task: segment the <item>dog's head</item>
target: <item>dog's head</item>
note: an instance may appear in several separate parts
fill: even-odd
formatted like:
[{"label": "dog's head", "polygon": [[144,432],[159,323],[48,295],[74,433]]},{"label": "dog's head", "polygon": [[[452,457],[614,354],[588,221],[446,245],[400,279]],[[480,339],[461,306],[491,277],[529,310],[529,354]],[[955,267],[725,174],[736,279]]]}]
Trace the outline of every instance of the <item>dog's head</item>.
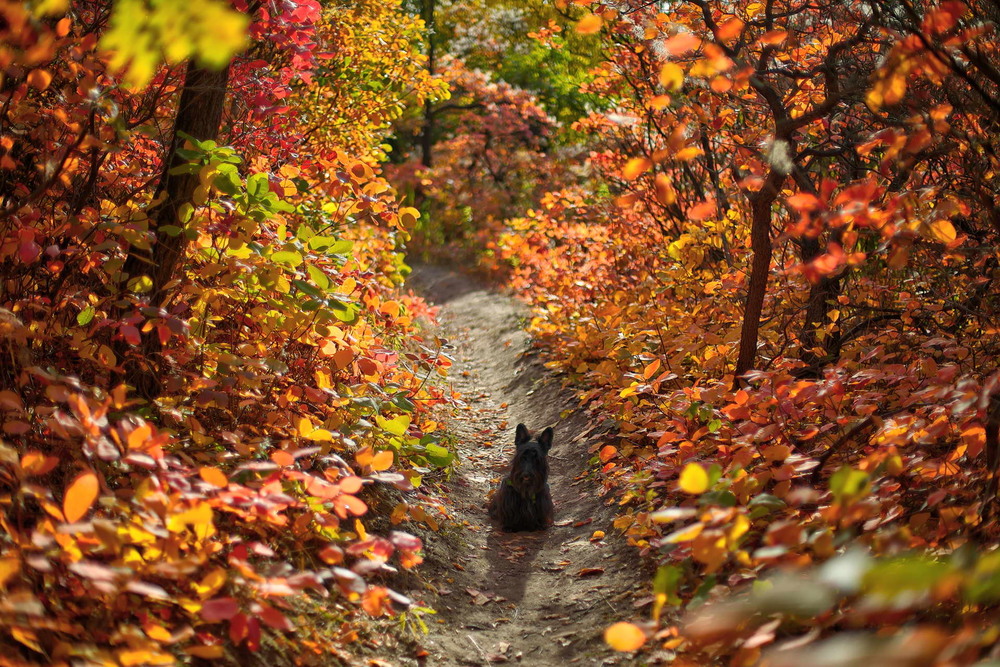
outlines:
[{"label": "dog's head", "polygon": [[547,454],[552,445],[553,429],[548,427],[535,437],[523,424],[517,424],[515,436],[515,454],[508,479],[512,486],[525,496],[533,496],[541,493],[547,481],[548,471]]}]

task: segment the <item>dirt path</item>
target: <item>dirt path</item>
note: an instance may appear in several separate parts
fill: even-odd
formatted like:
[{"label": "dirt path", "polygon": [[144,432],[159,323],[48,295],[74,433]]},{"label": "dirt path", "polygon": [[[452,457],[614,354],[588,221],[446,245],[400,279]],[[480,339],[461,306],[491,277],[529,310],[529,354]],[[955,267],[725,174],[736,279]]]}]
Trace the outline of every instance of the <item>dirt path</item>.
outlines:
[{"label": "dirt path", "polygon": [[[432,593],[423,597],[438,611],[425,644],[430,653],[426,665],[480,665],[506,662],[541,666],[571,663],[587,665],[626,664],[629,660],[614,654],[603,644],[602,632],[609,623],[633,616],[633,595],[647,579],[640,573],[634,550],[618,538],[611,526],[614,510],[605,506],[593,481],[586,477],[592,448],[598,444],[600,429],[589,429],[583,414],[574,411],[575,401],[528,351],[530,341],[520,325],[525,312],[520,304],[448,269],[421,265],[411,278],[413,288],[441,307],[442,332],[455,346],[451,380],[467,404],[453,416],[451,427],[460,439],[459,449],[463,462],[446,489],[462,528],[431,540],[423,570]],[[487,493],[503,474],[512,455],[514,427],[520,421],[534,431],[550,424],[555,427],[554,445],[550,453],[550,480],[556,511],[556,525],[546,532],[505,534],[490,522],[485,511]],[[591,540],[597,530],[607,533],[603,540]]]}]

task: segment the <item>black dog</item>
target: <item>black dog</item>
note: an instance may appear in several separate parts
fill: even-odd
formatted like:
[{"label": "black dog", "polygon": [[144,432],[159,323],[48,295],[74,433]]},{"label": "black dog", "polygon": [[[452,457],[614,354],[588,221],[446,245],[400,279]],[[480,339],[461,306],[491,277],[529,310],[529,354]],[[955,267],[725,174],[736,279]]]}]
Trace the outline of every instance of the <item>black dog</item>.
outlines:
[{"label": "black dog", "polygon": [[548,483],[548,469],[547,454],[552,445],[553,431],[551,427],[545,428],[537,438],[522,424],[517,424],[515,439],[516,451],[508,474],[501,482],[488,506],[489,517],[500,522],[505,531],[531,531],[544,529],[552,523],[554,508]]}]

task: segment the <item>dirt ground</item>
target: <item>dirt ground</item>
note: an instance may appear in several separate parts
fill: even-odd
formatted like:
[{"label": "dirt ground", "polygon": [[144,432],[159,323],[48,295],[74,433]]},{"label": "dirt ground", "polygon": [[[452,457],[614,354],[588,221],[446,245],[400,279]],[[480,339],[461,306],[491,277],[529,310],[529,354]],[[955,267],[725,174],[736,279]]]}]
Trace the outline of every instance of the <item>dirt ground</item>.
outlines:
[{"label": "dirt ground", "polygon": [[[524,306],[462,274],[436,266],[418,266],[409,284],[441,309],[441,334],[451,341],[456,362],[449,379],[466,404],[452,416],[450,427],[457,434],[462,463],[445,488],[460,529],[445,528],[426,542],[425,564],[421,568],[424,589],[418,595],[438,611],[427,619],[431,633],[421,642],[430,653],[423,664],[445,666],[507,663],[537,666],[571,664],[591,665],[630,664],[632,658],[613,653],[602,641],[603,629],[612,622],[636,616],[635,596],[647,587],[648,576],[642,572],[634,549],[618,537],[611,524],[615,513],[598,494],[597,484],[587,477],[588,461],[601,443],[602,428],[592,427],[573,399],[530,352],[530,341],[522,326]],[[534,431],[551,424],[556,432],[550,456],[550,483],[556,510],[556,525],[544,532],[506,534],[490,522],[485,509],[489,490],[504,473],[512,456],[515,425],[521,421]],[[595,531],[604,531],[604,539],[594,538]]]}]

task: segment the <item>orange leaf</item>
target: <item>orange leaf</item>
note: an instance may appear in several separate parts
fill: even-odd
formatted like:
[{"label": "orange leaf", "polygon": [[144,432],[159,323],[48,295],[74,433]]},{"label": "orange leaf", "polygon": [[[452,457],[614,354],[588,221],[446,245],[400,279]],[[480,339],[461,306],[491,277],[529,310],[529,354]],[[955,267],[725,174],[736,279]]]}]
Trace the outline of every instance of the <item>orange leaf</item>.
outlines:
[{"label": "orange leaf", "polygon": [[227,477],[222,471],[217,468],[205,466],[199,469],[199,475],[204,481],[214,486],[221,488],[226,488],[229,484]]},{"label": "orange leaf", "polygon": [[577,23],[575,29],[578,34],[593,34],[599,32],[603,24],[603,20],[600,16],[593,14],[588,14]]},{"label": "orange leaf", "polygon": [[59,460],[57,457],[49,456],[35,450],[32,450],[25,453],[22,457],[20,463],[22,470],[25,474],[30,476],[37,475],[43,475],[49,472],[58,464]]},{"label": "orange leaf", "polygon": [[599,456],[602,463],[606,463],[617,454],[617,448],[612,445],[605,445],[600,451]]},{"label": "orange leaf", "polygon": [[654,181],[654,186],[656,199],[663,205],[668,206],[674,203],[677,199],[677,195],[668,176],[664,174],[657,174]]},{"label": "orange leaf", "polygon": [[672,56],[682,56],[699,48],[701,44],[701,39],[691,32],[684,32],[680,32],[667,39],[663,44],[663,50],[668,54]]},{"label": "orange leaf", "polygon": [[378,472],[387,470],[392,466],[394,459],[394,453],[390,450],[379,451],[372,459],[371,464],[374,471]]},{"label": "orange leaf", "polygon": [[350,494],[356,494],[363,486],[363,480],[357,476],[351,475],[339,480],[339,484],[342,492]]},{"label": "orange leaf", "polygon": [[622,652],[627,652],[634,651],[642,647],[646,640],[646,635],[639,627],[631,623],[625,622],[618,622],[609,627],[605,630],[604,637],[606,642],[612,649]]},{"label": "orange leaf", "polygon": [[97,498],[99,490],[99,483],[96,475],[92,470],[87,470],[77,476],[67,487],[64,498],[63,509],[66,521],[70,523],[76,522],[85,516]]},{"label": "orange leaf", "polygon": [[745,24],[741,19],[734,17],[720,24],[716,33],[717,40],[721,42],[726,42],[739,36],[744,28]]},{"label": "orange leaf", "polygon": [[52,78],[52,74],[46,70],[42,69],[34,69],[28,74],[27,79],[29,85],[41,91],[47,89],[51,82]]},{"label": "orange leaf", "polygon": [[343,348],[335,353],[333,356],[333,360],[337,370],[341,370],[349,365],[354,360],[354,350],[351,348]]},{"label": "orange leaf", "polygon": [[271,460],[280,466],[289,466],[293,464],[295,460],[291,454],[284,450],[276,450],[271,455]]},{"label": "orange leaf", "polygon": [[640,176],[643,173],[651,168],[652,162],[645,158],[634,158],[629,160],[622,170],[622,178],[629,181],[634,180]]},{"label": "orange leaf", "polygon": [[355,460],[359,467],[364,467],[371,465],[374,459],[372,446],[367,446],[355,452]]}]

